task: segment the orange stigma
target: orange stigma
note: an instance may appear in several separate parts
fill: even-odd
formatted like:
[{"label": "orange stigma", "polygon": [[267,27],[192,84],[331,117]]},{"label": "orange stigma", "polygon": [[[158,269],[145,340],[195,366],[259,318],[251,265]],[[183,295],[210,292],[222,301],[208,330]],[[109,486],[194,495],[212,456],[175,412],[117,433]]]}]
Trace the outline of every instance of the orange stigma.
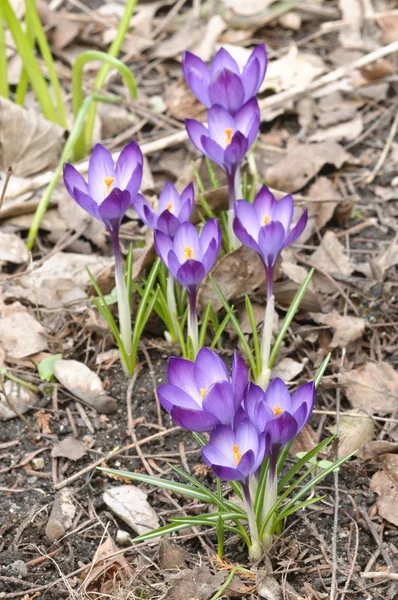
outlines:
[{"label": "orange stigma", "polygon": [[173,203],[168,203],[166,206],[167,210],[170,212],[171,212],[173,205]]},{"label": "orange stigma", "polygon": [[227,147],[231,142],[232,141],[233,129],[231,128],[226,128],[225,131],[225,143]]},{"label": "orange stigma", "polygon": [[276,406],[273,410],[275,416],[276,416],[282,413],[282,410],[280,406]]},{"label": "orange stigma", "polygon": [[264,225],[268,224],[270,222],[270,218],[268,215],[264,217],[263,224]]},{"label": "orange stigma", "polygon": [[201,399],[203,399],[206,393],[208,388],[200,388],[200,395]]},{"label": "orange stigma", "polygon": [[236,465],[238,465],[242,457],[240,449],[238,445],[234,444],[233,447],[233,454]]},{"label": "orange stigma", "polygon": [[112,189],[112,185],[114,181],[114,178],[112,177],[107,177],[104,179],[105,187],[106,185],[105,192],[105,197],[111,193]]},{"label": "orange stigma", "polygon": [[184,250],[184,254],[185,260],[194,259],[194,252],[193,248],[189,247],[186,247]]}]

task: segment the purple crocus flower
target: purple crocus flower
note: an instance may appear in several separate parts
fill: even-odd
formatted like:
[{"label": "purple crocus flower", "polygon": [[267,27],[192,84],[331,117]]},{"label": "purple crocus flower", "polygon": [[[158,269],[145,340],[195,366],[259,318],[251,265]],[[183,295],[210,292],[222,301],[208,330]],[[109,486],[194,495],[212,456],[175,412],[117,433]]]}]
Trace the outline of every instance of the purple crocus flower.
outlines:
[{"label": "purple crocus flower", "polygon": [[76,169],[70,164],[64,164],[64,183],[67,190],[74,200],[85,210],[94,217],[103,222],[111,234],[119,230],[122,219],[138,193],[142,178],[143,160],[141,150],[135,142],[131,142],[123,149],[115,165],[111,153],[99,143],[94,148],[89,161],[88,176],[88,184]]},{"label": "purple crocus flower", "polygon": [[194,188],[191,182],[183,191],[180,196],[175,187],[171,182],[167,182],[164,187],[159,197],[159,201],[158,212],[155,212],[143,196],[138,193],[133,202],[134,207],[140,218],[150,229],[161,231],[167,235],[173,237],[178,226],[183,223],[189,221],[194,203]]},{"label": "purple crocus flower", "polygon": [[239,481],[246,485],[251,477],[257,472],[269,449],[269,434],[265,432],[259,433],[256,427],[249,419],[245,419],[234,429],[226,425],[218,425],[210,435],[209,444],[202,448],[202,455],[204,460],[211,468],[218,478],[229,481]]},{"label": "purple crocus flower", "polygon": [[223,167],[233,184],[236,171],[240,163],[254,142],[258,133],[260,124],[260,111],[257,101],[253,98],[243,105],[234,116],[220,105],[212,106],[208,113],[208,128],[198,121],[191,119],[186,119],[185,123],[189,137],[198,150],[211,160]]},{"label": "purple crocus flower", "polygon": [[222,360],[217,353],[207,348],[202,348],[198,353],[194,363],[185,359],[173,357],[169,359],[167,371],[168,383],[160,386],[157,391],[160,402],[165,409],[172,417],[176,424],[185,429],[198,432],[210,431],[218,424],[230,425],[233,421],[235,413],[242,401],[245,389],[248,383],[248,371],[244,362],[238,353],[234,354],[231,379]]},{"label": "purple crocus flower", "polygon": [[182,286],[186,288],[189,295],[195,296],[201,282],[213,266],[220,248],[222,237],[221,230],[218,221],[214,218],[207,221],[199,235],[194,225],[186,222],[178,226],[173,240],[161,231],[155,230],[155,249],[163,262]]},{"label": "purple crocus flower", "polygon": [[268,289],[272,291],[272,281],[273,269],[279,255],[283,249],[292,243],[300,236],[306,225],[308,217],[307,210],[304,210],[294,228],[290,231],[293,216],[294,204],[292,196],[288,194],[278,202],[266,186],[262,186],[252,204],[244,200],[239,200],[235,206],[234,232],[240,241],[259,255],[263,262],[266,270],[267,276]]},{"label": "purple crocus flower", "polygon": [[254,49],[242,71],[228,51],[222,48],[215,55],[209,68],[198,56],[188,52],[183,53],[182,67],[184,76],[193,93],[206,107],[210,108],[216,104],[220,105],[233,115],[249,100],[255,97],[259,90],[265,75],[267,64],[267,59],[265,45],[261,44]]}]

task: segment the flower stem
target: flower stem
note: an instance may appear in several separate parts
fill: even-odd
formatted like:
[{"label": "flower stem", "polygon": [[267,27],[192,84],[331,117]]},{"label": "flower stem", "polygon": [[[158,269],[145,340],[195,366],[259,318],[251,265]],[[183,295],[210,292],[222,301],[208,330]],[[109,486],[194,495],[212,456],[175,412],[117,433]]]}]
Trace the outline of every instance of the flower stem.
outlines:
[{"label": "flower stem", "polygon": [[267,277],[267,301],[264,318],[263,334],[261,346],[261,361],[262,369],[257,379],[256,383],[265,390],[268,385],[270,377],[269,361],[271,349],[272,335],[275,301],[273,291],[273,269],[269,268],[266,273]]},{"label": "flower stem", "polygon": [[249,556],[253,561],[258,561],[262,558],[263,550],[259,540],[259,536],[258,529],[254,513],[253,508],[249,486],[249,484],[242,484],[243,493],[243,497],[247,514],[251,541],[252,544],[249,549]]},{"label": "flower stem", "polygon": [[[228,188],[229,203],[228,214],[228,236],[229,250],[232,251],[240,247],[240,243],[234,232],[233,227],[233,222],[235,214],[234,210],[237,194],[237,188],[240,188],[240,169],[236,169],[230,172],[227,172]],[[235,182],[238,178],[238,183]]]},{"label": "flower stem", "polygon": [[[270,458],[270,466],[267,478],[263,508],[262,509],[262,523],[266,519],[270,511],[277,501],[277,489],[276,464],[276,459],[272,455]],[[268,549],[272,546],[272,534],[274,517],[272,516],[269,520],[265,528],[262,540],[263,545]]]},{"label": "flower stem", "polygon": [[197,315],[196,307],[196,303],[197,291],[189,294],[189,305],[188,328],[188,336],[192,342],[194,354],[194,358],[195,358],[199,350],[198,322]]},{"label": "flower stem", "polygon": [[[125,352],[129,359],[131,355],[132,345],[132,330],[130,305],[124,275],[119,240],[119,230],[110,231],[115,260],[115,278],[118,301],[118,307],[120,334]],[[130,375],[129,366],[123,363],[123,367],[126,375]]]},{"label": "flower stem", "polygon": [[175,287],[174,283],[175,281],[174,277],[170,271],[169,271],[167,279],[167,304],[171,319],[173,329],[170,333],[173,341],[177,340],[178,325],[177,318],[178,320],[177,311],[176,301],[175,294]]}]

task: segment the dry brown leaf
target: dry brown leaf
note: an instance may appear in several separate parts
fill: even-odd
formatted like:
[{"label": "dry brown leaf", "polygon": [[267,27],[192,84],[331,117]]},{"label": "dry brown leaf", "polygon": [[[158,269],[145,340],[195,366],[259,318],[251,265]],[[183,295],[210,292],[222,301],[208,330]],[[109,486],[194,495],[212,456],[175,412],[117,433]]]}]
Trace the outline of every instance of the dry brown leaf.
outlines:
[{"label": "dry brown leaf", "polygon": [[289,454],[293,456],[300,452],[308,452],[314,448],[318,442],[317,436],[311,426],[307,423],[299,433],[295,437],[289,450]]},{"label": "dry brown leaf", "polygon": [[374,492],[379,496],[377,502],[377,508],[380,516],[390,522],[398,526],[398,480],[397,476],[398,470],[398,455],[394,454],[386,454],[383,459],[383,464],[384,470],[376,472],[373,476],[370,483],[370,490]]},{"label": "dry brown leaf", "polygon": [[296,377],[303,371],[304,367],[304,363],[295,361],[291,358],[287,357],[281,360],[272,370],[271,375],[272,378],[278,377],[282,379],[286,383],[293,380]]},{"label": "dry brown leaf", "polygon": [[330,344],[331,348],[341,347],[342,348],[361,337],[365,329],[365,320],[362,318],[350,316],[344,316],[335,310],[327,314],[317,313],[311,313],[311,317],[317,322],[315,323],[327,325],[334,329],[335,331],[333,338]]},{"label": "dry brown leaf", "polygon": [[310,202],[306,204],[309,214],[309,223],[304,233],[302,239],[306,241],[312,235],[313,231],[322,229],[332,218],[337,207],[342,200],[341,196],[327,177],[321,176],[310,187],[308,191],[307,197],[314,200],[318,200],[320,202]]},{"label": "dry brown leaf", "polygon": [[[38,401],[38,396],[32,391],[18,383],[10,380],[7,380],[4,385],[5,392],[9,401],[12,405],[19,413],[23,414],[36,405]],[[2,393],[0,393],[0,420],[9,420],[17,417],[16,413],[8,405]]]},{"label": "dry brown leaf", "polygon": [[160,568],[167,570],[182,569],[187,567],[186,558],[188,558],[188,553],[181,548],[174,542],[166,537],[162,537],[160,541],[159,548],[159,560]]},{"label": "dry brown leaf", "polygon": [[90,598],[94,595],[109,597],[114,597],[119,589],[121,584],[127,585],[128,580],[134,575],[134,570],[123,555],[110,536],[101,545],[95,554],[93,564],[82,576],[84,590]]},{"label": "dry brown leaf", "polygon": [[[369,416],[365,415],[363,411],[354,409],[347,411],[340,415],[340,432],[337,456],[341,458],[355,451],[361,454],[365,445],[373,439],[375,433],[375,429],[373,419]],[[327,428],[332,434],[336,434],[337,429],[335,424]]]},{"label": "dry brown leaf", "polygon": [[206,28],[198,44],[191,47],[191,51],[202,59],[203,61],[208,62],[212,57],[215,51],[216,44],[220,36],[227,26],[224,20],[218,15],[214,15],[206,22]]},{"label": "dry brown leaf", "polygon": [[3,261],[18,264],[26,263],[29,259],[29,253],[21,237],[13,233],[6,233],[0,232],[0,261]]},{"label": "dry brown leaf", "polygon": [[[286,309],[289,308],[301,284],[288,280],[274,283],[274,294],[278,305]],[[322,306],[320,303],[319,296],[313,291],[311,289],[307,289],[300,304],[300,310],[306,312],[317,312],[321,310]]]},{"label": "dry brown leaf", "polygon": [[36,353],[48,349],[48,344],[44,328],[30,313],[25,310],[19,310],[6,317],[0,319],[0,337],[2,345],[6,353],[6,356],[12,359],[21,359]]},{"label": "dry brown leaf", "polygon": [[208,566],[204,566],[193,569],[185,569],[170,578],[176,581],[168,591],[169,598],[175,600],[207,600],[218,591],[227,577],[227,573],[221,572],[213,575]]},{"label": "dry brown leaf", "polygon": [[302,86],[310,82],[324,72],[325,65],[321,57],[308,53],[300,52],[296,45],[293,43],[287,54],[281,58],[268,63],[267,73],[259,92],[272,89],[277,92],[292,88],[297,85]]},{"label": "dry brown leaf", "polygon": [[64,142],[64,129],[58,125],[44,119],[39,113],[27,110],[0,96],[0,170],[6,170],[11,167],[15,175],[22,177],[30,176],[52,168],[57,165]]},{"label": "dry brown leaf", "polygon": [[362,456],[363,460],[379,460],[385,454],[398,452],[398,443],[385,440],[374,440],[367,443],[363,449]]},{"label": "dry brown leaf", "polygon": [[[212,272],[212,276],[222,291],[227,300],[235,298],[241,294],[247,294],[257,288],[265,286],[265,274],[263,265],[258,255],[245,246],[241,246],[239,249],[223,257],[217,264]],[[216,312],[221,308],[222,304],[208,276],[204,281],[199,290],[199,301],[202,307],[206,307],[209,301],[212,303],[212,309]]]},{"label": "dry brown leaf", "polygon": [[378,19],[378,24],[382,30],[381,42],[384,46],[394,42],[398,40],[398,15],[386,15]]},{"label": "dry brown leaf", "polygon": [[267,169],[265,177],[270,186],[284,191],[288,193],[296,192],[301,189],[327,164],[332,165],[338,169],[342,167],[344,163],[354,163],[358,161],[337,143],[332,141],[327,141],[317,144],[299,144],[288,150],[287,154],[278,162]]},{"label": "dry brown leaf", "polygon": [[70,460],[75,461],[83,457],[87,453],[88,449],[86,445],[81,441],[73,437],[68,437],[57,443],[53,447],[51,455],[55,458],[62,457],[67,458]]},{"label": "dry brown leaf", "polygon": [[329,230],[325,234],[320,244],[311,257],[312,263],[324,271],[331,274],[336,273],[347,276],[351,275],[354,268],[345,252],[344,246],[339,241],[335,233]]},{"label": "dry brown leaf", "polygon": [[379,413],[387,414],[398,411],[398,374],[390,364],[385,362],[377,363],[368,362],[363,366],[357,369],[344,371],[341,376],[341,382],[346,388],[346,395],[351,404],[355,408],[362,409],[370,414]]},{"label": "dry brown leaf", "polygon": [[321,142],[329,140],[338,142],[342,141],[346,142],[354,140],[362,133],[364,124],[361,114],[357,114],[353,119],[324,128],[320,128],[308,138],[308,142]]},{"label": "dry brown leaf", "polygon": [[159,520],[156,513],[147,500],[147,494],[141,489],[133,485],[123,485],[111,488],[105,491],[103,495],[103,499],[106,505],[133,530],[139,535],[141,535],[159,527]]},{"label": "dry brown leaf", "polygon": [[45,413],[44,409],[39,410],[35,415],[36,422],[39,429],[43,434],[48,435],[52,434],[51,425],[50,427],[51,414]]},{"label": "dry brown leaf", "polygon": [[103,385],[98,375],[92,371],[85,365],[75,360],[66,360],[62,359],[55,362],[54,367],[54,375],[62,385],[63,385],[75,396],[99,412],[105,414],[110,414],[116,412],[117,407],[116,400],[107,395],[104,390]]}]

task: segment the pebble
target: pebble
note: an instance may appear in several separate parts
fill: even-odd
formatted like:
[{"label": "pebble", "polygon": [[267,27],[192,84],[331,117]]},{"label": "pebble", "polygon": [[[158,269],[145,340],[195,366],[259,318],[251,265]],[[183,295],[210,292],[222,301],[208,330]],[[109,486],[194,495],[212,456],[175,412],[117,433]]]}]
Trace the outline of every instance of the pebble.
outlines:
[{"label": "pebble", "polygon": [[15,562],[10,565],[9,566],[7,570],[14,577],[18,579],[23,579],[27,576],[28,572],[28,569],[24,561],[20,560],[16,560]]},{"label": "pebble", "polygon": [[49,520],[48,520],[45,532],[47,538],[50,542],[54,542],[64,536],[67,530],[71,527],[76,509],[73,499],[73,495],[70,489],[65,487],[57,493],[53,505]]},{"label": "pebble", "polygon": [[42,470],[44,467],[44,460],[42,457],[39,457],[32,459],[31,464],[32,462],[32,468],[35,470]]},{"label": "pebble", "polygon": [[122,546],[127,546],[131,545],[131,535],[127,532],[123,530],[118,530],[116,536],[116,543]]}]

